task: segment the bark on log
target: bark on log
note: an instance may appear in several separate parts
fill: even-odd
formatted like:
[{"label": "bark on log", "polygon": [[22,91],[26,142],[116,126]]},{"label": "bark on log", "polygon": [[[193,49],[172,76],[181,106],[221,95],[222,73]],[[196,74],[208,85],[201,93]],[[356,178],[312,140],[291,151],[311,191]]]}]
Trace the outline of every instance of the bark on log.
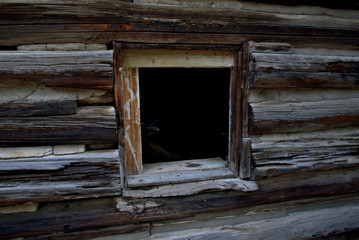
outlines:
[{"label": "bark on log", "polygon": [[113,88],[113,82],[112,51],[64,52],[19,52],[0,52],[0,81],[6,81],[14,79],[24,79],[29,80],[34,79],[38,79],[48,87],[61,87],[84,88],[103,89],[111,92]]},{"label": "bark on log", "polygon": [[343,56],[312,55],[294,54],[289,53],[285,54],[261,53],[255,52],[252,55],[252,60],[250,66],[250,83],[252,88],[339,88],[359,88],[359,57]]},{"label": "bark on log", "polygon": [[108,107],[92,106],[90,107],[79,107],[77,113],[72,115],[35,117],[14,117],[0,118],[0,146],[29,145],[71,144],[72,143],[78,144],[109,143],[116,143],[116,124],[115,111],[113,107]]},{"label": "bark on log", "polygon": [[265,133],[274,132],[278,133],[283,132],[295,132],[319,130],[323,129],[356,126],[359,124],[359,98],[349,98],[347,99],[343,99],[327,100],[315,102],[287,103],[268,102],[256,103],[251,103],[250,105],[252,110],[251,123],[251,133]]},{"label": "bark on log", "polygon": [[0,117],[10,117],[39,116],[60,115],[64,115],[75,114],[77,109],[77,105],[75,100],[60,100],[58,101],[48,101],[38,102],[20,101],[5,103],[0,104]]},{"label": "bark on log", "polygon": [[248,193],[234,192],[227,192],[224,197],[223,193],[209,193],[200,195],[174,198],[145,199],[141,200],[137,199],[129,200],[127,209],[116,209],[116,199],[108,198],[43,204],[37,212],[31,213],[21,213],[4,215],[0,219],[0,238],[8,238],[37,236],[54,232],[75,231],[92,228],[146,222],[191,216],[202,213],[230,210],[263,204],[273,203],[297,199],[334,196],[346,193],[357,193],[359,185],[358,168],[354,168],[344,171],[324,171],[310,174],[304,173],[297,173],[295,179],[293,176],[265,179],[258,182],[260,186],[258,191]]},{"label": "bark on log", "polygon": [[70,155],[62,155],[56,156],[52,155],[38,158],[23,158],[3,160],[0,161],[0,205],[22,203],[26,202],[57,201],[68,199],[75,199],[119,195],[121,186],[119,177],[118,150],[106,150],[104,151],[94,151]]},{"label": "bark on log", "polygon": [[[71,39],[75,42],[90,42],[107,43],[113,40],[124,39],[121,34],[129,31],[138,32],[166,32],[219,33],[237,33],[243,35],[257,35],[264,39],[269,35],[305,36],[304,41],[313,42],[312,37],[321,36],[325,41],[327,37],[340,37],[357,38],[359,33],[358,28],[358,20],[354,19],[347,20],[328,16],[294,15],[253,12],[241,10],[219,9],[196,9],[161,6],[155,6],[106,0],[107,1],[58,1],[58,4],[24,3],[19,4],[15,2],[1,4],[0,17],[0,32],[1,36],[0,45],[14,45],[44,42],[63,42]],[[135,37],[126,40],[139,42]],[[216,19],[215,24],[211,19]],[[353,44],[358,45],[354,40]]]}]

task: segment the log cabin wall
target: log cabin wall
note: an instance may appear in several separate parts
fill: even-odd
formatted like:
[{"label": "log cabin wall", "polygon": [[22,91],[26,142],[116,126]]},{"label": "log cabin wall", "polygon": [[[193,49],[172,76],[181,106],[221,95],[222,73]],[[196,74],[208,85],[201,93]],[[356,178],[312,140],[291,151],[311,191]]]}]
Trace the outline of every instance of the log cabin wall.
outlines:
[{"label": "log cabin wall", "polygon": [[[359,149],[359,88],[359,7],[355,1],[343,1],[339,3],[323,3],[319,1],[233,1],[192,1],[160,0],[42,1],[14,1],[0,0],[0,235],[0,239],[89,239],[112,236],[123,239],[204,239],[225,237],[225,239],[253,239],[258,236],[267,239],[313,238],[358,229]],[[149,198],[128,198],[122,196],[123,181],[117,147],[117,132],[114,83],[113,41],[136,43],[247,46],[245,77],[249,80],[244,92],[248,95],[248,119],[247,152],[250,156],[250,178],[258,183],[259,190],[252,192],[226,191],[202,193],[183,197]],[[266,223],[269,218],[275,222],[270,229]],[[283,234],[283,229],[291,229]]]}]

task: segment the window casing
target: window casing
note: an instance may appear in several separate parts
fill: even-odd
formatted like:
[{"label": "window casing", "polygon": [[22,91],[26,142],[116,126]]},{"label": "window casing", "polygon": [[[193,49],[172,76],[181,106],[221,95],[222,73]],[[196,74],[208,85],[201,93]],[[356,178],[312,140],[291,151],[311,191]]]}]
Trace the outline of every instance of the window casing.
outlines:
[{"label": "window casing", "polygon": [[[231,68],[231,74],[230,78],[229,119],[228,162],[227,166],[231,169],[233,175],[222,173],[224,177],[232,176],[246,179],[250,178],[250,144],[248,136],[247,90],[246,77],[246,53],[243,46],[224,46],[170,45],[164,44],[160,45],[120,43],[114,43],[115,83],[115,100],[118,113],[118,132],[120,159],[128,179],[134,179],[142,174],[142,179],[152,171],[163,179],[164,184],[170,183],[166,179],[164,171],[160,170],[155,171],[156,167],[163,169],[163,164],[170,165],[174,163],[161,163],[162,167],[158,167],[156,164],[143,168],[141,142],[141,126],[139,90],[139,68]],[[185,172],[185,181],[197,181],[204,170],[208,170],[207,180],[213,173],[214,179],[218,178],[212,169],[207,169],[205,165],[221,164],[212,159],[208,162],[198,163],[187,160],[172,166],[183,164],[183,168],[178,168],[175,172]],[[172,183],[182,182],[183,178],[179,178]],[[187,172],[188,166],[192,166],[191,171]],[[140,180],[144,183],[140,186],[146,186],[146,181]],[[173,176],[173,172],[168,173]]]}]

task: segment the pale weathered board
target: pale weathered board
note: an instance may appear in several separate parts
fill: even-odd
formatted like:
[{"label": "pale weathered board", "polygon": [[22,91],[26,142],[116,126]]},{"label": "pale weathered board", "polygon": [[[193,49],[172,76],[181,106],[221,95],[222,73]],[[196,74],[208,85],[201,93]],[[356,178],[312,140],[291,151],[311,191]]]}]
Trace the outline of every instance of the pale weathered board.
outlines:
[{"label": "pale weathered board", "polygon": [[254,191],[258,189],[257,184],[253,181],[247,181],[236,178],[230,178],[228,179],[222,179],[202,181],[188,183],[184,183],[168,185],[160,186],[146,189],[132,190],[124,190],[123,196],[128,197],[134,198],[163,197],[184,196],[197,194],[205,192],[220,191],[231,190],[248,192],[246,191]]},{"label": "pale weathered board", "polygon": [[0,205],[27,202],[57,201],[68,199],[73,199],[120,195],[121,189],[119,170],[119,156],[117,150],[104,150],[102,151],[92,151],[83,153],[68,155],[52,155],[41,157],[0,160]]},{"label": "pale weathered board", "polygon": [[176,161],[169,162],[159,163],[144,164],[144,168],[142,174],[143,175],[149,175],[163,173],[172,172],[195,171],[215,169],[224,168],[228,166],[227,162],[220,158],[208,158],[204,159],[196,159]]},{"label": "pale weathered board", "polygon": [[302,133],[252,135],[253,142],[252,146],[253,150],[253,158],[256,163],[256,178],[276,176],[283,174],[313,171],[337,168],[345,168],[359,165],[359,159],[357,153],[359,145],[359,128],[342,129],[317,131]]},{"label": "pale weathered board", "polygon": [[39,80],[47,86],[52,87],[90,88],[97,89],[101,89],[111,91],[113,90],[113,66],[112,51],[71,51],[67,52],[55,51],[32,51],[28,52],[12,51],[0,53],[0,81],[9,81],[14,79]]},{"label": "pale weathered board", "polygon": [[232,51],[200,50],[169,50],[129,49],[125,49],[123,52],[123,66],[126,67],[181,67],[187,67],[218,68],[233,67],[234,63],[234,55]]},{"label": "pale weathered board", "polygon": [[133,175],[127,176],[127,186],[130,188],[135,188],[147,186],[162,185],[175,184],[179,183],[194,182],[208,180],[220,179],[229,178],[234,178],[234,173],[230,169],[226,168],[219,168],[217,169],[204,170],[184,171],[175,171],[164,173],[140,175]]},{"label": "pale weathered board", "polygon": [[345,127],[358,126],[359,122],[359,98],[349,98],[345,99],[337,99],[312,102],[293,102],[285,103],[271,102],[251,103],[252,113],[251,119],[252,121],[250,125],[253,133],[280,132],[294,132],[320,130],[323,129]]},{"label": "pale weathered board", "polygon": [[280,54],[274,53],[265,53],[253,52],[251,58],[249,79],[251,87],[256,88],[342,88],[358,88],[359,84],[358,80],[359,76],[359,56],[341,56],[319,55],[312,55],[285,53]]},{"label": "pale weathered board", "polygon": [[117,125],[116,127],[115,108],[108,106],[88,106],[84,107],[78,107],[76,114],[55,116],[9,117],[0,118],[0,145],[5,146],[29,144],[36,145],[63,144],[76,143],[74,144],[89,143],[115,143],[117,139],[116,136]]},{"label": "pale weathered board", "polygon": [[185,240],[189,239],[194,240],[207,240],[224,239],[228,240],[255,239],[281,240],[294,239],[309,239],[315,236],[319,237],[355,229],[359,227],[358,217],[359,211],[359,204],[352,203],[347,205],[321,209],[322,208],[304,210],[290,213],[286,216],[250,221],[246,223],[222,225],[210,228],[190,229],[179,231],[172,231],[164,233],[153,234],[149,239],[158,240]]}]

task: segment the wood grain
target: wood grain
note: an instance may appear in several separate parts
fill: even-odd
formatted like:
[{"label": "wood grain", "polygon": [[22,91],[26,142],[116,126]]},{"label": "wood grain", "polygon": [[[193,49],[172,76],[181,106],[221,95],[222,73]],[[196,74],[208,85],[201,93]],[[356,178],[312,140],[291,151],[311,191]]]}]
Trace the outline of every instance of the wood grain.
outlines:
[{"label": "wood grain", "polygon": [[85,143],[116,143],[116,125],[115,112],[113,107],[103,106],[89,106],[87,107],[78,107],[77,114],[58,116],[48,116],[16,117],[6,117],[0,118],[0,146],[27,145],[69,144],[72,143],[78,144]]},{"label": "wood grain", "polygon": [[164,185],[173,184],[202,181],[218,179],[233,178],[234,176],[233,172],[227,168],[221,168],[217,169],[190,171],[180,171],[155,174],[139,175],[131,175],[127,177],[127,186],[130,188],[136,188],[148,186]]},{"label": "wood grain", "polygon": [[356,126],[358,126],[359,112],[359,98],[349,98],[347,99],[340,99],[326,100],[314,102],[310,102],[282,103],[272,102],[252,103],[250,104],[252,111],[251,121],[252,133],[277,132],[295,132],[319,130],[323,129]]},{"label": "wood grain", "polygon": [[253,88],[358,88],[359,84],[358,80],[359,76],[359,57],[349,56],[312,55],[285,53],[279,54],[254,52],[251,57],[250,76],[250,86]]},{"label": "wood grain", "polygon": [[57,101],[53,100],[51,101],[43,101],[39,102],[29,101],[19,101],[4,103],[0,103],[0,117],[11,117],[18,116],[16,117],[22,116],[20,117],[29,116],[39,116],[60,115],[64,115],[75,114],[77,110],[77,105],[75,100],[61,100]]},{"label": "wood grain", "polygon": [[340,168],[348,168],[359,165],[359,160],[357,153],[359,142],[359,131],[357,128],[339,129],[287,134],[273,134],[253,135],[252,138],[253,157],[256,163],[256,178],[267,177],[272,177],[284,174],[296,173],[305,171],[306,172],[329,169]]},{"label": "wood grain", "polygon": [[124,163],[126,168],[126,172],[128,175],[137,174],[141,173],[143,168],[142,165],[142,154],[141,133],[140,110],[139,89],[139,85],[138,68],[120,68],[119,90],[120,104],[120,114],[121,122],[123,122],[123,129],[120,133],[124,135],[120,137],[123,140],[120,143],[123,150],[123,155]]},{"label": "wood grain", "polygon": [[[327,37],[352,38],[358,38],[358,22],[354,19],[350,20],[326,16],[310,15],[295,15],[247,11],[243,10],[219,9],[198,9],[144,5],[133,3],[120,2],[112,0],[90,2],[84,1],[60,1],[56,4],[46,4],[34,2],[17,4],[16,2],[6,2],[1,4],[0,19],[0,32],[2,36],[0,44],[4,46],[44,42],[64,42],[70,39],[74,42],[96,42],[107,43],[113,40],[120,40],[122,33],[130,32],[166,32],[217,33],[240,34],[244,36],[253,35],[260,35],[264,40],[268,35],[305,36],[306,42],[313,42],[312,37],[322,36],[322,40],[327,41]],[[136,36],[130,39],[136,43]]]},{"label": "wood grain", "polygon": [[241,180],[237,178],[231,178],[227,179],[222,179],[203,181],[195,182],[183,183],[168,185],[159,186],[151,188],[146,189],[132,190],[125,190],[122,195],[126,197],[137,198],[154,198],[163,197],[184,196],[198,194],[203,192],[220,191],[231,190],[248,192],[246,191],[254,191],[258,189],[257,184],[253,181],[249,181]]},{"label": "wood grain", "polygon": [[359,213],[359,205],[352,203],[343,206],[339,206],[321,209],[315,208],[311,206],[312,209],[303,210],[298,212],[292,212],[284,216],[265,219],[257,220],[235,224],[222,225],[197,229],[196,228],[177,231],[172,231],[165,233],[152,234],[151,239],[156,240],[184,240],[189,239],[193,240],[210,239],[220,239],[235,240],[256,239],[283,240],[301,238],[312,238],[314,234],[317,237],[331,235],[338,232],[344,232],[348,229],[355,229],[359,227],[357,216]]},{"label": "wood grain", "polygon": [[343,194],[356,193],[359,186],[358,168],[352,168],[344,171],[340,170],[325,171],[313,173],[297,173],[295,178],[291,176],[259,180],[259,191],[245,193],[236,191],[223,193],[208,193],[195,196],[149,199],[128,199],[129,209],[120,211],[116,208],[117,200],[112,198],[103,198],[61,202],[44,203],[38,211],[33,213],[22,213],[3,215],[0,219],[0,238],[8,238],[36,236],[58,232],[74,232],[86,229],[120,225],[124,224],[139,223],[191,216],[202,213],[230,210],[252,206],[294,200],[316,198],[323,197],[319,201],[326,199],[330,196],[337,196]]},{"label": "wood grain", "polygon": [[230,167],[234,173],[237,178],[239,171],[240,151],[242,135],[242,97],[241,90],[242,80],[243,80],[241,75],[242,63],[243,60],[242,57],[243,52],[236,51],[235,56],[235,66],[231,69],[230,88],[230,96],[229,131],[229,151],[228,156]]},{"label": "wood grain", "polygon": [[112,51],[86,51],[62,52],[58,51],[30,52],[23,52],[16,51],[12,52],[0,52],[0,81],[2,82],[17,79],[34,80],[38,79],[48,87],[59,87],[82,88],[101,89],[109,91],[113,91],[113,76]]},{"label": "wood grain", "polygon": [[0,205],[17,203],[51,201],[59,201],[67,199],[79,199],[103,196],[112,196],[120,194],[121,185],[119,179],[118,150],[103,150],[101,151],[92,151],[78,154],[66,155],[53,155],[41,157],[9,159],[0,161]]}]

